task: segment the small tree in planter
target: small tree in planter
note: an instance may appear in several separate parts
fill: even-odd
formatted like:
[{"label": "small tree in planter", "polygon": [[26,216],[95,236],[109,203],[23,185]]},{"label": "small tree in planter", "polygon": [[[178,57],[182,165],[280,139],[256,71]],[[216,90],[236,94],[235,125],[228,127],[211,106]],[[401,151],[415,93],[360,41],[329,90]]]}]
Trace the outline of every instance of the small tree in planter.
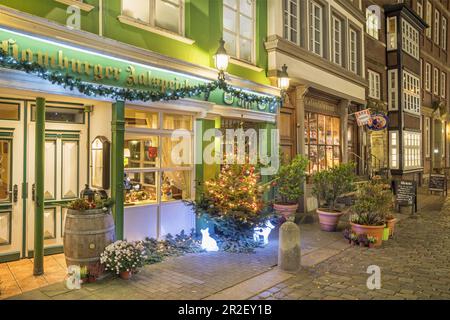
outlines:
[{"label": "small tree in planter", "polygon": [[392,195],[390,191],[385,189],[383,185],[375,181],[371,181],[361,185],[358,189],[356,201],[351,210],[352,214],[350,218],[350,222],[352,226],[352,231],[358,234],[366,234],[377,239],[375,246],[380,246],[382,242],[383,232],[385,224],[386,214],[392,209]]},{"label": "small tree in planter", "polygon": [[303,186],[305,178],[305,171],[309,161],[302,155],[298,155],[292,159],[290,163],[282,165],[279,169],[276,179],[275,186],[276,186],[277,194],[276,200],[274,204],[274,208],[278,213],[283,215],[286,219],[297,211],[300,197],[303,193]]},{"label": "small tree in planter", "polygon": [[339,220],[343,213],[336,208],[337,199],[341,196],[354,190],[353,183],[355,176],[354,172],[355,166],[352,162],[348,164],[341,164],[326,170],[315,173],[313,177],[313,194],[317,197],[319,205],[317,211],[319,218],[321,229],[324,231],[336,231]]}]

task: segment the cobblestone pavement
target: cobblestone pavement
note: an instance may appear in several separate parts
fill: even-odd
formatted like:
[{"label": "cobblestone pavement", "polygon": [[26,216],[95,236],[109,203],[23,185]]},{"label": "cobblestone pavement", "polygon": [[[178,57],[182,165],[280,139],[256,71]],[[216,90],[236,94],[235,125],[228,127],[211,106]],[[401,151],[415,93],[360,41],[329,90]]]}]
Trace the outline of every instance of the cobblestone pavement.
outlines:
[{"label": "cobblestone pavement", "polygon": [[[364,299],[450,299],[450,197],[446,202],[441,212],[442,199],[434,196],[422,201],[423,205],[417,217],[406,217],[397,224],[396,231],[393,239],[383,243],[382,248],[374,249],[351,247],[314,266],[304,268],[295,276],[253,297],[252,299],[337,299],[341,300]],[[378,265],[381,269],[381,290],[369,290],[366,285],[369,276],[366,272],[369,265]]]}]

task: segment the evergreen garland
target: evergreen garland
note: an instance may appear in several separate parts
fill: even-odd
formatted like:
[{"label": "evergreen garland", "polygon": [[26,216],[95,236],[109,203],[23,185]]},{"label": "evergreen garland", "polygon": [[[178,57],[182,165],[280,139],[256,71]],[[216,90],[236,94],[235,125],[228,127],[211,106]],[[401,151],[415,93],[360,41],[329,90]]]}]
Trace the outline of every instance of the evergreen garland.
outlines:
[{"label": "evergreen garland", "polygon": [[109,98],[118,101],[141,101],[145,102],[150,101],[168,101],[204,95],[205,101],[209,100],[210,93],[217,89],[220,89],[236,98],[248,103],[267,104],[270,106],[274,105],[278,106],[282,100],[278,97],[274,97],[262,96],[246,92],[240,89],[235,89],[223,80],[218,80],[203,84],[175,89],[166,89],[166,91],[154,91],[110,86],[93,84],[74,77],[67,73],[64,74],[57,71],[51,71],[35,62],[23,61],[19,61],[0,48],[0,67],[21,71],[35,75],[54,84],[56,84],[72,91],[76,89],[82,94],[92,97],[100,97]]}]

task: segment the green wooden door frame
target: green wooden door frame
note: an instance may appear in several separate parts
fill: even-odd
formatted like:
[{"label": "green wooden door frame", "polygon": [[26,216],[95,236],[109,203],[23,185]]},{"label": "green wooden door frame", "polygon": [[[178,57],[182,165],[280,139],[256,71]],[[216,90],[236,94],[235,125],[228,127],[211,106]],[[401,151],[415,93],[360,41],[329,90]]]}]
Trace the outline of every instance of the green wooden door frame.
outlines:
[{"label": "green wooden door frame", "polygon": [[46,103],[45,98],[38,97],[36,100],[36,114],[35,137],[35,180],[36,188],[34,236],[34,275],[42,275],[44,272],[44,267],[43,263],[44,253],[44,187],[45,163],[45,105]]},{"label": "green wooden door frame", "polygon": [[112,122],[111,124],[112,136],[111,155],[112,153],[111,166],[111,196],[113,200],[113,205],[112,210],[115,222],[116,240],[122,240],[124,236],[124,189],[123,185],[124,173],[124,150],[125,128],[125,101],[118,101],[112,105]]}]

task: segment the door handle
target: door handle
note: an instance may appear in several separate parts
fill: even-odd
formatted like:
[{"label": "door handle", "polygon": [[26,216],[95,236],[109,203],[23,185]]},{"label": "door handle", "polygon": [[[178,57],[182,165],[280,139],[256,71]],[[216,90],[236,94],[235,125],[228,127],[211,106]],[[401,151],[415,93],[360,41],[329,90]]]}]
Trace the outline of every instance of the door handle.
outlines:
[{"label": "door handle", "polygon": [[36,189],[35,185],[33,182],[32,189],[32,201],[35,201],[35,195],[36,191],[35,193]]},{"label": "door handle", "polygon": [[13,187],[13,195],[12,193],[13,198],[13,202],[16,203],[17,203],[18,199],[18,186],[16,183]]}]

